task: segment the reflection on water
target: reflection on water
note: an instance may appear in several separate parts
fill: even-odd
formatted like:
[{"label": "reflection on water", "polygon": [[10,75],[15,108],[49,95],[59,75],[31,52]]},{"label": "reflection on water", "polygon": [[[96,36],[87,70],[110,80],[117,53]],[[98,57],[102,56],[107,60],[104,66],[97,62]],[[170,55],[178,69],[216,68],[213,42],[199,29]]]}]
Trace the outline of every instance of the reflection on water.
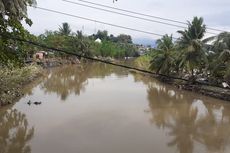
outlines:
[{"label": "reflection on water", "polygon": [[80,95],[80,93],[85,91],[85,86],[89,83],[86,81],[90,78],[100,78],[102,79],[112,74],[113,73],[117,75],[118,76],[122,76],[128,73],[123,69],[104,64],[88,63],[90,64],[86,64],[78,66],[74,65],[69,66],[64,66],[60,68],[51,69],[50,73],[45,80],[42,85],[42,87],[45,91],[47,93],[55,93],[60,96],[62,100],[66,100],[66,99],[71,93],[75,93],[75,95]]},{"label": "reflection on water", "polygon": [[15,109],[8,108],[10,109],[5,109],[0,111],[0,153],[30,153],[31,149],[28,143],[33,138],[34,132],[34,128],[30,128],[28,124],[25,114],[21,113]]},{"label": "reflection on water", "polygon": [[204,145],[208,152],[222,152],[226,151],[226,147],[230,144],[230,105],[225,103],[211,102],[204,102],[195,98],[194,94],[190,95],[188,91],[186,95],[181,91],[176,90],[169,86],[163,85],[159,83],[155,82],[148,82],[148,87],[147,91],[148,93],[149,107],[150,107],[152,116],[150,120],[152,124],[156,124],[158,128],[168,131],[170,141],[166,144],[170,147],[175,146],[180,153],[194,153],[194,145],[197,144]]},{"label": "reflection on water", "polygon": [[84,91],[85,85],[87,85],[87,78],[90,71],[91,70],[87,67],[84,68],[80,66],[77,67],[75,66],[66,67],[65,65],[65,67],[53,69],[43,83],[42,88],[46,91],[44,92],[49,93],[53,92],[59,95],[61,95],[60,96],[62,100],[66,100],[67,96],[71,93],[73,92],[77,95],[80,95],[80,91]]},{"label": "reflection on water", "polygon": [[[123,69],[103,64],[90,63],[79,66],[74,65],[51,69],[41,83],[32,85],[27,91],[28,95],[23,98],[12,108],[7,108],[0,110],[0,153],[39,153],[43,152],[54,153],[64,152],[73,153],[77,152],[86,153],[92,152],[95,153],[150,153],[154,152],[161,153],[230,153],[230,104],[219,100],[203,96],[190,92],[179,90],[171,86],[163,84],[150,77],[137,74],[131,74],[127,71]],[[30,99],[42,98],[43,96],[45,100],[41,106],[28,106],[24,103]],[[34,128],[29,128],[28,123],[33,124],[36,129],[36,135],[34,135]],[[67,103],[60,103],[59,100],[63,100]]]}]

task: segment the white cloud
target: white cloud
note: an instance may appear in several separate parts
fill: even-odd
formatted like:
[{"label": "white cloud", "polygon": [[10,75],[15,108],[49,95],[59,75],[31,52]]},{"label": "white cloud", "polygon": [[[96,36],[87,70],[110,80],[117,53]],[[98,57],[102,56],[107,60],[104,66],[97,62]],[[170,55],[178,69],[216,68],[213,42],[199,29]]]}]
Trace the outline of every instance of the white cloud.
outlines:
[{"label": "white cloud", "polygon": [[[195,16],[203,16],[207,25],[211,27],[216,28],[230,29],[229,12],[230,0],[173,0],[168,1],[156,0],[118,0],[118,2],[113,3],[112,0],[102,0],[96,1],[88,0],[90,1],[103,4],[143,13],[182,21],[191,20]],[[80,6],[67,3],[61,0],[37,0],[38,6],[60,11],[68,13],[93,19],[115,24],[129,27],[160,34],[169,34],[173,33],[177,37],[176,31],[180,29],[173,27],[164,25],[135,19],[93,9],[87,8]],[[45,29],[50,30],[57,30],[59,25],[63,22],[69,22],[71,26],[74,31],[84,29],[85,34],[91,34],[100,29],[103,30],[107,30],[111,33],[116,35],[120,33],[126,33],[131,35],[136,38],[140,38],[142,37],[154,39],[159,37],[131,31],[100,24],[75,18],[62,15],[35,9],[33,8],[29,8],[28,13],[29,17],[33,20],[34,23],[32,27],[28,28],[32,33],[38,34],[43,33]],[[72,0],[77,2],[77,0]]]}]

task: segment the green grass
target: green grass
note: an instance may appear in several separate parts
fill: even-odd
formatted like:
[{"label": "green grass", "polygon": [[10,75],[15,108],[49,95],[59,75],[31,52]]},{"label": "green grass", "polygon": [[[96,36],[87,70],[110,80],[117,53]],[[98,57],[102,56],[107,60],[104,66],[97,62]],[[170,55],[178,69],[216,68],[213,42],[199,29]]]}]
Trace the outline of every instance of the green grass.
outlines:
[{"label": "green grass", "polygon": [[135,59],[134,64],[135,66],[142,69],[149,70],[148,67],[149,69],[149,65],[151,60],[151,56],[147,55],[142,55],[144,56],[141,56]]}]

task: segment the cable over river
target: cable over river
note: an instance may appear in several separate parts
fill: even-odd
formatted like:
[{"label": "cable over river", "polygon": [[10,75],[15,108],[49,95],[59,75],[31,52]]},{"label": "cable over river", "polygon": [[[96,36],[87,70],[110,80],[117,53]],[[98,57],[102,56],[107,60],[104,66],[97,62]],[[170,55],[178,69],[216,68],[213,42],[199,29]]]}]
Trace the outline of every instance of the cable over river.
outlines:
[{"label": "cable over river", "polygon": [[4,107],[0,109],[0,153],[230,153],[230,103],[212,98],[203,96],[192,92],[184,91],[162,83],[152,78],[138,74],[134,74],[130,73],[125,69],[103,64],[95,63],[84,65],[75,65],[53,68],[48,71],[46,76],[27,86],[23,89],[26,94],[18,102],[11,106]]}]

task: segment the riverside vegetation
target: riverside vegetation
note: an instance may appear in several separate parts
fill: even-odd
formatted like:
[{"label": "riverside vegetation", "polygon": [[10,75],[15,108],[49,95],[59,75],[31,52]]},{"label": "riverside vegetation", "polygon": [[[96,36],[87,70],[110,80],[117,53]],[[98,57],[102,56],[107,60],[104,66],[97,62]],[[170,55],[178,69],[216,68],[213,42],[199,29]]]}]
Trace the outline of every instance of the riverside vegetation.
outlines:
[{"label": "riverside vegetation", "polygon": [[157,40],[157,47],[152,51],[148,54],[143,57],[137,58],[135,62],[137,66],[143,67],[150,70],[154,71],[158,74],[162,74],[180,77],[190,79],[192,84],[194,80],[198,80],[202,82],[213,84],[217,86],[221,86],[224,82],[226,88],[230,82],[230,32],[223,32],[216,36],[211,37],[204,39],[204,35],[206,31],[206,27],[204,23],[202,18],[195,17],[192,22],[188,22],[188,28],[183,31],[177,31],[181,35],[175,42],[172,35],[166,35],[161,38]]},{"label": "riverside vegetation", "polygon": [[170,83],[175,85],[183,89],[195,91],[206,95],[226,100],[230,100],[230,92],[229,88],[230,80],[230,32],[223,32],[216,36],[213,36],[208,38],[204,38],[205,33],[207,28],[203,22],[203,18],[194,17],[193,21],[188,23],[188,28],[183,31],[177,31],[180,35],[179,39],[174,40],[172,35],[165,35],[160,39],[156,41],[157,47],[148,54],[144,56],[137,58],[134,62],[136,66],[149,70],[153,71],[157,74],[161,74],[181,78],[188,80],[189,81],[181,81],[170,79],[170,77],[164,77],[158,76],[162,81]]},{"label": "riverside vegetation", "polygon": [[[122,59],[125,57],[138,57],[137,47],[133,44],[131,36],[125,34],[121,34],[117,36],[111,34],[109,35],[107,31],[99,31],[95,34],[88,36],[85,35],[80,31],[73,32],[68,23],[64,23],[55,31],[47,31],[43,34],[36,36],[31,34],[23,27],[22,22],[24,21],[31,26],[32,22],[27,16],[27,6],[32,5],[36,5],[36,1],[32,0],[12,1],[6,3],[4,0],[0,2],[1,15],[0,30],[0,54],[1,82],[8,82],[4,79],[11,77],[13,81],[15,76],[22,77],[11,84],[17,86],[17,83],[27,80],[27,76],[34,76],[36,71],[30,71],[31,67],[26,66],[25,61],[35,53],[40,50],[44,50],[51,53],[53,51],[9,39],[9,37],[16,37],[33,41],[52,47],[64,50],[81,55],[100,58],[110,58]],[[148,54],[137,58],[134,63],[144,69],[147,69],[153,71],[158,74],[172,75],[190,80],[190,84],[195,84],[196,80],[202,81],[219,86],[224,82],[227,87],[230,82],[230,32],[224,32],[216,36],[204,38],[205,33],[207,28],[203,21],[203,18],[194,17],[193,21],[188,23],[188,27],[182,31],[178,31],[180,37],[174,41],[173,36],[167,34],[157,41],[157,47]],[[51,57],[69,57],[62,53],[54,52]],[[27,75],[23,74],[25,69],[29,69]],[[99,38],[102,42],[100,43],[94,41]],[[2,92],[6,95],[10,89]],[[2,89],[5,85],[1,83]]]},{"label": "riverside vegetation", "polygon": [[[27,7],[32,5],[36,5],[36,0],[22,0],[10,1],[2,0],[0,3],[0,8],[1,12],[0,17],[0,65],[0,106],[5,104],[12,103],[13,99],[21,95],[20,89],[22,85],[31,81],[35,77],[42,73],[40,68],[38,66],[25,64],[25,62],[29,59],[38,51],[44,50],[45,49],[38,47],[34,46],[21,42],[9,39],[9,37],[15,37],[23,39],[29,40],[43,44],[48,46],[66,50],[72,53],[76,53],[80,55],[89,56],[96,56],[102,58],[108,57],[121,59],[126,56],[137,56],[137,52],[136,48],[132,44],[132,40],[131,36],[123,34],[116,37],[112,35],[108,35],[108,31],[98,31],[97,34],[88,37],[88,36],[83,35],[81,31],[72,32],[68,23],[63,23],[57,31],[47,31],[43,34],[36,36],[31,34],[23,27],[22,22],[24,22],[30,26],[32,25],[32,21],[27,17]],[[56,53],[49,55],[54,59],[60,59],[64,57],[66,59],[72,59],[67,56],[61,53],[54,52]],[[101,38],[103,43],[96,43],[94,39]],[[45,50],[47,52],[51,51],[53,50]]]}]

